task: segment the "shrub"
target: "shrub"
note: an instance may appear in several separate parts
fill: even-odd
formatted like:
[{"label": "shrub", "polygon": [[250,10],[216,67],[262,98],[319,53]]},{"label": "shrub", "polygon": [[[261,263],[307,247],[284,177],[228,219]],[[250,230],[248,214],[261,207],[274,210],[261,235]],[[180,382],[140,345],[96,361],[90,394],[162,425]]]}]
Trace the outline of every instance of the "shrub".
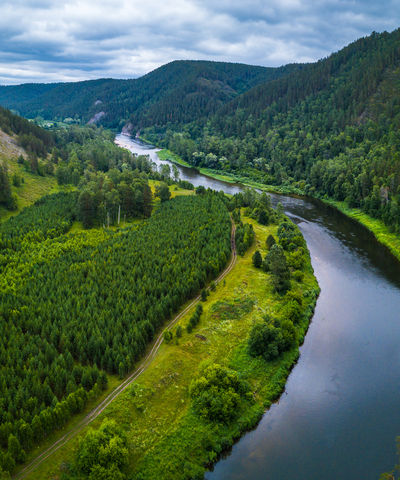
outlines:
[{"label": "shrub", "polygon": [[266,245],[268,249],[269,251],[273,245],[276,244],[276,241],[274,237],[270,234],[267,238],[266,241]]},{"label": "shrub", "polygon": [[90,429],[84,438],[80,440],[76,454],[75,461],[73,468],[78,474],[88,476],[91,478],[123,480],[127,476],[121,471],[128,464],[128,453],[126,437],[114,421],[104,420],[101,426],[98,430]]},{"label": "shrub", "polygon": [[304,273],[303,272],[299,270],[295,270],[292,274],[292,276],[294,279],[296,281],[300,283],[302,282],[304,277]]},{"label": "shrub", "polygon": [[289,320],[285,320],[281,322],[276,320],[272,322],[267,316],[263,322],[255,324],[251,329],[248,341],[248,348],[250,355],[256,357],[261,356],[267,361],[273,360],[279,356],[282,352],[287,350],[293,346],[297,338],[295,329],[293,323]]},{"label": "shrub", "polygon": [[169,343],[172,339],[173,338],[173,334],[170,330],[166,330],[163,334],[164,341],[167,343]]},{"label": "shrub", "polygon": [[248,342],[249,353],[254,357],[261,356],[267,361],[272,360],[278,357],[280,353],[283,341],[281,329],[265,322],[261,323],[255,324],[251,330]]},{"label": "shrub", "polygon": [[176,332],[175,334],[177,338],[183,337],[182,336],[182,327],[180,325],[176,328]]},{"label": "shrub", "polygon": [[229,423],[237,414],[241,399],[250,399],[249,387],[246,383],[240,380],[237,372],[217,364],[212,364],[203,370],[200,377],[192,381],[190,388],[190,395],[192,399],[192,406],[195,412],[200,416],[210,421],[216,422]]},{"label": "shrub", "polygon": [[256,250],[253,255],[252,260],[253,264],[256,268],[260,268],[262,265],[262,257],[260,252],[258,251],[260,250]]}]

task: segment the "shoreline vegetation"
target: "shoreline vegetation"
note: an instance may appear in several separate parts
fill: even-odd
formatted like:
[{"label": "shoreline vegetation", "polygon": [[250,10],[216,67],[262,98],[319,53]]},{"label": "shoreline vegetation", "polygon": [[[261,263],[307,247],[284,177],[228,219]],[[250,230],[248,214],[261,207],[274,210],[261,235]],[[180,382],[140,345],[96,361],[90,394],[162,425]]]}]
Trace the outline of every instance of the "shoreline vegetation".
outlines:
[{"label": "shoreline vegetation", "polygon": [[[336,201],[329,198],[317,197],[311,197],[337,209],[342,213],[356,221],[368,229],[374,235],[378,242],[390,250],[393,255],[400,261],[400,237],[391,231],[381,220],[373,218],[358,208],[351,208],[343,201]],[[280,194],[306,196],[302,190],[295,187],[285,186],[281,187],[277,186],[267,185],[252,181],[247,178],[234,175],[227,172],[222,172],[204,168],[197,169],[184,161],[176,154],[165,149],[158,152],[161,160],[166,160],[195,169],[200,173],[211,178],[233,184],[240,184],[246,187],[256,188],[266,192]],[[159,154],[162,153],[162,158]]]},{"label": "shoreline vegetation", "polygon": [[[42,480],[58,476],[63,479],[75,478],[69,470],[87,432],[96,432],[107,427],[105,422],[114,421],[122,430],[127,439],[129,455],[126,478],[145,479],[161,478],[166,479],[203,478],[205,471],[247,431],[255,427],[269,407],[278,400],[284,390],[288,376],[299,357],[299,347],[303,342],[313,314],[319,290],[313,271],[308,250],[303,251],[304,262],[291,281],[291,289],[285,294],[274,292],[272,274],[254,266],[254,251],[260,251],[263,258],[268,252],[267,239],[271,234],[278,240],[278,224],[262,225],[245,214],[250,213],[242,208],[239,222],[251,225],[255,233],[255,240],[245,254],[239,257],[235,266],[220,284],[211,286],[201,302],[202,307],[199,311],[194,306],[171,330],[171,336],[164,336],[164,341],[158,353],[149,366],[136,381],[78,436],[71,440],[24,478]],[[191,395],[193,378],[199,378],[213,365],[221,366],[222,370],[235,373],[246,388],[248,393],[237,403],[237,415],[232,422],[211,422],[196,414]],[[249,354],[248,335],[254,325],[266,317],[274,317],[279,322],[282,315],[292,315],[296,340],[292,347],[275,358],[267,361],[261,357],[254,357]],[[288,259],[294,254],[287,251]]]}]

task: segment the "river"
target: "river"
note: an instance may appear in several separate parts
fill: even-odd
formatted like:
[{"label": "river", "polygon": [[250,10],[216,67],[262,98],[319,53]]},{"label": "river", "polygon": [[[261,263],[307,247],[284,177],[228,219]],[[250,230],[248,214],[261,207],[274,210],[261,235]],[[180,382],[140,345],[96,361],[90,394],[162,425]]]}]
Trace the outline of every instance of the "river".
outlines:
[{"label": "river", "polygon": [[[377,480],[381,472],[391,469],[396,461],[395,450],[395,437],[400,434],[400,264],[365,228],[334,209],[318,201],[282,196],[272,195],[273,202],[281,202],[286,212],[299,226],[307,242],[313,265],[321,290],[313,319],[301,350],[301,356],[289,377],[285,391],[280,400],[267,411],[256,428],[243,436],[206,476],[207,480]],[[181,178],[206,187],[231,193],[240,192],[240,185],[231,185],[202,175],[191,169],[179,167]],[[117,135],[116,143],[138,154],[149,154],[154,163],[161,164],[155,150],[124,135]]]}]

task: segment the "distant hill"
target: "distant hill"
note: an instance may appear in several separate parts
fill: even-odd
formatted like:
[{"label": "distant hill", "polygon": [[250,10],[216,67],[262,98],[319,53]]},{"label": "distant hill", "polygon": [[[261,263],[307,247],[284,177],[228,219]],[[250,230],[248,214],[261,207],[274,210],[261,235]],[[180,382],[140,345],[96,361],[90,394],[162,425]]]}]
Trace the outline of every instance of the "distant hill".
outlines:
[{"label": "distant hill", "polygon": [[286,75],[292,71],[300,69],[303,65],[289,65],[278,68],[269,68],[239,64],[203,61],[174,61],[159,68],[140,78],[128,80],[102,79],[82,82],[46,84],[26,84],[15,86],[0,86],[0,104],[8,108],[16,110],[22,115],[29,118],[41,116],[47,119],[62,119],[66,117],[78,118],[85,122],[95,121],[109,127],[119,128],[129,122],[137,129],[151,125],[160,125],[184,123],[213,114],[217,109],[237,96],[257,85]]},{"label": "distant hill", "polygon": [[284,77],[258,85],[222,106],[217,112],[209,117],[206,125],[196,121],[175,132],[151,128],[143,133],[155,143],[168,147],[193,165],[231,172],[242,178],[246,177],[264,184],[274,184],[297,189],[314,196],[326,196],[363,209],[368,214],[382,219],[400,234],[400,29],[391,32],[373,33],[352,43],[338,52],[313,64],[308,64]]}]

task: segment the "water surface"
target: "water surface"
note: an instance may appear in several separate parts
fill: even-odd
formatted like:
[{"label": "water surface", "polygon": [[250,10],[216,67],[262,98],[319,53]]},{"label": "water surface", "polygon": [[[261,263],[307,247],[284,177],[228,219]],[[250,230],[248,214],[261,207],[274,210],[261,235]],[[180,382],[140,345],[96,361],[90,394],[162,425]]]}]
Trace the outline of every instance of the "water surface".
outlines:
[{"label": "water surface", "polygon": [[[316,276],[321,288],[313,320],[301,350],[301,355],[288,380],[285,392],[279,401],[266,412],[256,429],[246,434],[220,462],[205,477],[209,480],[376,480],[381,472],[392,468],[395,462],[395,438],[400,432],[400,263],[363,227],[334,209],[317,201],[272,195],[273,201],[282,203],[286,212],[299,226],[307,242]],[[235,194],[241,187],[205,177],[190,169],[179,167],[181,178],[192,182],[195,186],[200,185]],[[126,136],[117,136],[117,143],[139,154],[149,154],[154,162],[160,163],[155,150]]]}]

